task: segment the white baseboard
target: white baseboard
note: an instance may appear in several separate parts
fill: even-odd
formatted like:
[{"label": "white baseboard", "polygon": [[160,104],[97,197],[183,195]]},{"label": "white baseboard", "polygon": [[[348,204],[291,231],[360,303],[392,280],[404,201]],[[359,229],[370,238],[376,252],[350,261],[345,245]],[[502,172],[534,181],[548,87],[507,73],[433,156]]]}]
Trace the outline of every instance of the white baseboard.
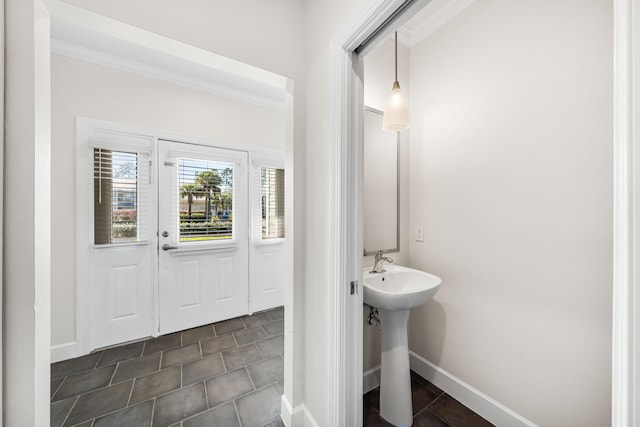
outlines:
[{"label": "white baseboard", "polygon": [[72,342],[56,345],[51,347],[51,364],[56,362],[73,358],[78,356],[77,342]]},{"label": "white baseboard", "polygon": [[291,405],[285,395],[282,395],[281,402],[281,418],[286,427],[320,427],[304,404],[299,405],[295,408],[292,408]]},{"label": "white baseboard", "polygon": [[380,385],[380,366],[378,366],[365,372],[363,379],[363,395],[374,389]]},{"label": "white baseboard", "polygon": [[498,426],[523,427],[537,427],[537,425],[523,417],[449,373],[433,364],[410,350],[410,367],[417,373],[490,422]]}]

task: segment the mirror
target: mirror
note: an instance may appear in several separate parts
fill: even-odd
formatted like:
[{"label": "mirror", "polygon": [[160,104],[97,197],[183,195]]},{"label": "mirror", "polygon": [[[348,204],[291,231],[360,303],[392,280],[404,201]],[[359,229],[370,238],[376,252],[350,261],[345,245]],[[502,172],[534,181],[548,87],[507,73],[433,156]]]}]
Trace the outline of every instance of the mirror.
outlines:
[{"label": "mirror", "polygon": [[369,107],[365,107],[364,116],[364,159],[363,163],[364,175],[364,198],[363,202],[364,222],[364,255],[372,255],[379,250],[386,252],[399,252],[399,240],[399,135],[395,132],[387,132],[382,130],[383,112]]}]

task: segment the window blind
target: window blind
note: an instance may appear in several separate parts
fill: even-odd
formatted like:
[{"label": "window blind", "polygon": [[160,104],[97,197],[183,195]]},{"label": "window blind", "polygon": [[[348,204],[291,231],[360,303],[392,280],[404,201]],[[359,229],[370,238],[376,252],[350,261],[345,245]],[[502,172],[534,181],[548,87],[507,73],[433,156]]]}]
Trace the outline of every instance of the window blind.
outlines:
[{"label": "window blind", "polygon": [[284,206],[285,197],[284,192],[284,169],[261,167],[261,189],[262,239],[279,238],[284,238],[284,221],[285,219]]},{"label": "window blind", "polygon": [[180,221],[180,242],[194,242],[233,239],[233,184],[234,164],[230,163],[198,159],[178,158],[178,210]]},{"label": "window blind", "polygon": [[118,151],[103,148],[93,148],[94,204],[94,241],[95,245],[137,242],[147,240],[149,211],[149,196],[150,178],[149,155],[145,153]]}]

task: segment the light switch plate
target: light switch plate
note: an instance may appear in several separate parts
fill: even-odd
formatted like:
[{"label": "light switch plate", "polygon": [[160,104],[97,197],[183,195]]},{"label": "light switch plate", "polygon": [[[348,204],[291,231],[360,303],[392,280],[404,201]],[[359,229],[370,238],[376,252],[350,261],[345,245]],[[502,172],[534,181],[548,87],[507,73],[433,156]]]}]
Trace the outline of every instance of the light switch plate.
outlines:
[{"label": "light switch plate", "polygon": [[415,241],[419,242],[423,242],[424,240],[424,226],[416,226],[416,228]]}]

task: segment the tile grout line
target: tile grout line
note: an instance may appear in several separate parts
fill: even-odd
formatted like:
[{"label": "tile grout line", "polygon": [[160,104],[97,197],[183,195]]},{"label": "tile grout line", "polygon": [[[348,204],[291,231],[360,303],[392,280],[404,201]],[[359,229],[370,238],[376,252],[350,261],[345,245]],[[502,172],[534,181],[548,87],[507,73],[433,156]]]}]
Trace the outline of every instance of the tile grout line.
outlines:
[{"label": "tile grout line", "polygon": [[234,331],[230,334],[234,340],[235,346],[235,348],[240,348],[239,344],[238,343],[234,332],[236,331]]},{"label": "tile grout line", "polygon": [[95,364],[91,370],[96,369],[98,366],[104,355],[104,351],[101,351],[100,358],[99,356]]},{"label": "tile grout line", "polygon": [[64,426],[67,420],[68,420],[71,413],[75,407],[79,399],[79,396],[76,396],[75,400],[69,411],[63,421],[61,425],[62,426]]},{"label": "tile grout line", "polygon": [[115,367],[110,378],[108,385],[109,386],[113,385],[113,380],[120,364],[120,362],[117,362]]},{"label": "tile grout line", "polygon": [[205,397],[207,405],[207,410],[209,410],[211,409],[208,396],[208,391],[206,382],[206,378],[205,380],[203,380],[204,389]]},{"label": "tile grout line", "polygon": [[239,426],[242,427],[242,423],[240,418],[238,409],[236,401],[238,399],[234,399],[232,402],[234,406],[235,411]]},{"label": "tile grout line", "polygon": [[131,400],[134,388],[138,378],[140,377],[135,377],[132,382],[131,389],[129,393],[129,398],[128,396],[127,402],[125,407],[129,407],[130,405]]},{"label": "tile grout line", "polygon": [[228,372],[227,367],[221,350],[219,353],[222,360],[224,371],[226,373]]},{"label": "tile grout line", "polygon": [[264,356],[257,345],[256,346],[256,342],[253,343],[257,350],[261,358],[261,360],[265,360],[265,357]]},{"label": "tile grout line", "polygon": [[162,369],[163,364],[163,360],[165,355],[165,350],[161,350],[159,366],[159,368],[160,372],[163,368]]},{"label": "tile grout line", "polygon": [[54,392],[52,396],[51,394],[50,400],[50,404],[52,404],[56,402],[52,399],[54,399],[62,386],[68,377],[69,376],[65,376]]},{"label": "tile grout line", "polygon": [[[253,388],[252,392],[255,391],[257,391],[257,388],[254,382],[252,377],[247,368],[248,365],[245,365],[243,368],[247,374],[247,375],[249,378],[253,387]],[[246,393],[248,394],[252,393],[251,392],[250,393]]]},{"label": "tile grout line", "polygon": [[[265,334],[267,338],[271,336],[264,328],[263,325],[265,324],[260,324],[259,326],[260,328]],[[256,342],[255,340],[254,342]]]},{"label": "tile grout line", "polygon": [[183,370],[183,364],[180,364],[180,388],[178,389],[182,389],[184,387]]},{"label": "tile grout line", "polygon": [[156,398],[153,398],[152,409],[151,416],[149,421],[150,423],[150,427],[153,426],[153,420],[155,416],[156,402]]},{"label": "tile grout line", "polygon": [[[113,410],[99,415],[94,418],[88,419],[75,424],[69,427],[72,427],[80,425],[81,425],[89,421],[91,421],[91,425],[93,425],[94,424],[96,419],[101,418],[119,411],[127,408],[130,405],[125,405],[124,407]],[[91,391],[89,391],[77,396],[79,402],[79,398],[83,396],[84,395],[91,393]],[[107,388],[108,386],[102,388],[97,390],[101,390]]]}]

